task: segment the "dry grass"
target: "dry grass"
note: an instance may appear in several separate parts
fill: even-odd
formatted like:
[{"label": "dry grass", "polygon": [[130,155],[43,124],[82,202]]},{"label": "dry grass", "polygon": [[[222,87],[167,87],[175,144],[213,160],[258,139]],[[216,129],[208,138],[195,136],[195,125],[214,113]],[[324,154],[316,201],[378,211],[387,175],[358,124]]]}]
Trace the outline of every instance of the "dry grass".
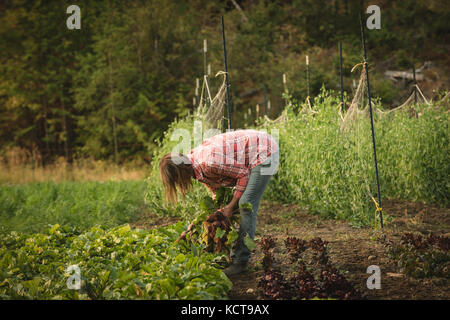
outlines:
[{"label": "dry grass", "polygon": [[74,160],[72,164],[68,163],[65,158],[61,157],[51,164],[43,166],[41,155],[35,151],[28,151],[17,147],[13,147],[4,151],[0,156],[0,184],[17,184],[50,181],[56,182],[69,181],[100,181],[137,180],[144,179],[150,169],[131,163],[118,166],[111,162],[91,159],[80,159]]}]

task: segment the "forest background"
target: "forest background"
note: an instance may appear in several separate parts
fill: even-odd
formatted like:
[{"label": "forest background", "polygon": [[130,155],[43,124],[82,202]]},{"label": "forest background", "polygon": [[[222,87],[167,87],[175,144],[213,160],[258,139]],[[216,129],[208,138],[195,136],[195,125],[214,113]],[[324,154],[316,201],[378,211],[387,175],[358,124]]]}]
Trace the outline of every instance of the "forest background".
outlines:
[{"label": "forest background", "polygon": [[[194,110],[196,80],[208,72],[213,91],[220,84],[214,75],[223,68],[221,17],[225,18],[234,128],[241,128],[255,120],[257,104],[263,116],[264,94],[272,105],[267,115],[271,118],[278,116],[284,107],[282,74],[286,74],[287,88],[294,99],[303,100],[307,97],[305,56],[309,57],[310,96],[318,95],[322,86],[329,90],[339,90],[339,58],[338,43],[342,41],[344,65],[344,88],[350,99],[360,74],[350,72],[353,66],[362,61],[359,13],[361,1],[343,0],[326,1],[300,0],[173,1],[115,1],[109,0],[59,1],[38,1],[13,0],[0,3],[0,156],[3,162],[29,163],[33,166],[45,166],[56,162],[73,163],[84,159],[136,166],[145,166],[151,162],[152,153],[167,127],[173,120]],[[411,93],[411,81],[394,80],[385,76],[387,70],[411,71],[424,66],[419,86],[428,98],[435,98],[449,86],[450,2],[442,0],[415,0],[393,1],[379,0],[363,5],[376,4],[381,8],[381,29],[367,31],[367,45],[373,95],[379,98],[386,108],[398,107]],[[67,7],[75,3],[81,8],[81,29],[70,30],[66,27]],[[203,52],[205,39],[207,39],[206,62]],[[245,112],[250,117],[244,122]]]}]

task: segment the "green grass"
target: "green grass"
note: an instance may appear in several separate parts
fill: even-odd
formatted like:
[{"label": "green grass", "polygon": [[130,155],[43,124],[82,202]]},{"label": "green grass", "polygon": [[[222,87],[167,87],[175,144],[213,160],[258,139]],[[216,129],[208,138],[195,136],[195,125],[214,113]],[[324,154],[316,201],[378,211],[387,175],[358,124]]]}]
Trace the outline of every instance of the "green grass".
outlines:
[{"label": "green grass", "polygon": [[49,225],[58,224],[66,226],[76,227],[81,230],[86,230],[96,225],[111,227],[131,222],[136,218],[143,204],[143,197],[145,189],[145,181],[112,181],[108,182],[73,182],[55,183],[51,182],[27,184],[27,185],[0,186],[0,229],[7,232],[12,230],[30,233],[47,230]]}]

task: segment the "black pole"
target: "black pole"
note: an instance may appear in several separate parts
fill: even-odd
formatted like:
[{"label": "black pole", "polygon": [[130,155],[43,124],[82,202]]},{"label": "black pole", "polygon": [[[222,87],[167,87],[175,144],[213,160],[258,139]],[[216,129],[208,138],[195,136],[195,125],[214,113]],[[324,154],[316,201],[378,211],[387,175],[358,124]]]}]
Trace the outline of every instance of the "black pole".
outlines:
[{"label": "black pole", "polygon": [[340,97],[341,107],[341,111],[344,112],[344,100],[343,81],[343,67],[342,48],[342,42],[339,42],[340,61]]},{"label": "black pole", "polygon": [[[377,160],[376,151],[375,137],[373,117],[372,107],[371,100],[371,96],[369,79],[368,66],[366,61],[367,59],[367,55],[365,42],[365,38],[364,29],[361,10],[360,12],[360,21],[362,41],[364,57],[364,66],[366,78],[368,95],[368,99],[370,115],[371,125],[372,138],[373,148],[374,159],[376,178],[377,186],[378,200],[378,204],[381,209],[382,206],[381,201],[381,197],[379,179]],[[383,229],[383,218],[381,210],[379,213],[380,223],[381,229]]]},{"label": "black pole", "polygon": [[416,72],[414,64],[413,67],[413,71],[414,87],[414,99],[416,106],[417,104],[417,89]]},{"label": "black pole", "polygon": [[229,81],[227,63],[226,43],[225,34],[224,18],[222,15],[222,33],[223,43],[224,63],[225,70],[226,84],[227,103],[228,117],[228,129],[230,130],[232,129],[231,110],[230,100]]}]

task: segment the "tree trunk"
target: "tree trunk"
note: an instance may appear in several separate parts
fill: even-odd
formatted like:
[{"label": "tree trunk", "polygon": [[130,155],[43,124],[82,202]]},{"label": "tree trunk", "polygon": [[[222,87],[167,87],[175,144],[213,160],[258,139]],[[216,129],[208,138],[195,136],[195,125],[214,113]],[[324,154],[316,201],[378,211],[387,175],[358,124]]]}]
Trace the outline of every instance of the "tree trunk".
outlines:
[{"label": "tree trunk", "polygon": [[63,117],[63,130],[65,134],[64,145],[65,157],[67,162],[71,162],[71,160],[69,158],[69,152],[68,141],[69,137],[67,129],[67,122],[66,115],[65,104],[63,100],[60,102],[62,103]]}]

